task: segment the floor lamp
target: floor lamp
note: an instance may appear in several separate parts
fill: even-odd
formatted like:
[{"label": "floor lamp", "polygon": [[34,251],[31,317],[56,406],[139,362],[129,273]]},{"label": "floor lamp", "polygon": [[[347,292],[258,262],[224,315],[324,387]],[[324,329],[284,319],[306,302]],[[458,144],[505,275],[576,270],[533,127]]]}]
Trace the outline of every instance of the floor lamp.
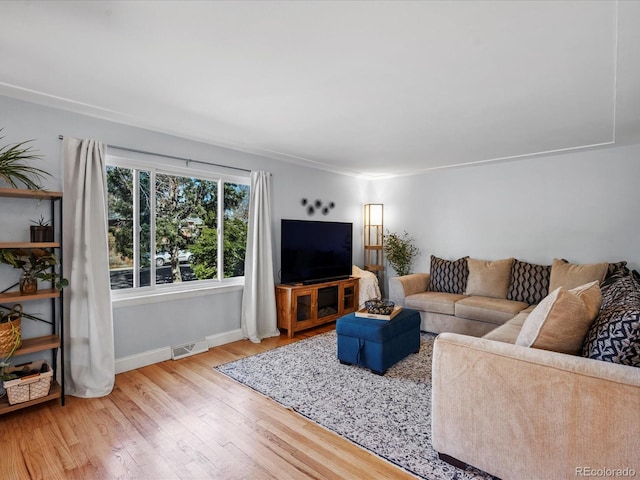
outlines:
[{"label": "floor lamp", "polygon": [[370,203],[364,205],[364,269],[375,273],[378,279],[378,283],[383,297],[384,281],[384,254],[383,247],[384,237],[383,233],[384,221],[384,209],[383,204],[374,204]]}]

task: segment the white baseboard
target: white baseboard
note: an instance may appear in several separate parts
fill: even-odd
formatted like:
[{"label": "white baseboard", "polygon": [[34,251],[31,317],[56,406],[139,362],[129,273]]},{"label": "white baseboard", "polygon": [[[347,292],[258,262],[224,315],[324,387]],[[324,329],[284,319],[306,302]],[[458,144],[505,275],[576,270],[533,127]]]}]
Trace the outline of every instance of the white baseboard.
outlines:
[{"label": "white baseboard", "polygon": [[[121,373],[139,368],[171,359],[171,346],[168,346],[116,359],[115,364],[115,374]],[[206,337],[207,344],[209,348],[222,345],[243,339],[242,332],[240,329],[212,335]]]},{"label": "white baseboard", "polygon": [[222,345],[244,339],[241,329],[236,329],[231,331],[218,334],[212,335],[205,337],[207,341],[209,348]]},{"label": "white baseboard", "polygon": [[116,359],[115,364],[115,370],[116,374],[125,372],[171,359],[171,346],[160,348]]}]

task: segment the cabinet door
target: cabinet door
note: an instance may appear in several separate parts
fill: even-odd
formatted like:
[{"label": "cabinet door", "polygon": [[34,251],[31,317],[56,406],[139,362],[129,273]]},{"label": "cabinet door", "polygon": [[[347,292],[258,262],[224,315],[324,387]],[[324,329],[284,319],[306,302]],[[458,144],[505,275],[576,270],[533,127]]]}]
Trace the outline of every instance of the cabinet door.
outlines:
[{"label": "cabinet door", "polygon": [[343,309],[342,312],[346,312],[355,311],[358,306],[357,304],[358,300],[356,297],[356,289],[354,284],[343,285],[343,290],[342,305]]},{"label": "cabinet door", "polygon": [[317,292],[313,289],[302,289],[294,291],[292,311],[294,323],[303,322],[314,318],[316,300]]}]

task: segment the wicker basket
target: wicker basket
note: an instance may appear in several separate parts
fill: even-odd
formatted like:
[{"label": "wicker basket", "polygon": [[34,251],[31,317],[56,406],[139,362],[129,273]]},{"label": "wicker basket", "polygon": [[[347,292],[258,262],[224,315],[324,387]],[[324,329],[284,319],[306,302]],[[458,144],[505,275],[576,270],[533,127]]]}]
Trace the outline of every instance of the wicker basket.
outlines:
[{"label": "wicker basket", "polygon": [[[23,369],[36,370],[42,373],[3,382],[3,386],[6,390],[9,403],[11,405],[37,399],[48,395],[51,385],[53,374],[51,367],[47,364],[45,360],[40,360],[24,365],[10,368],[4,373],[8,374]],[[43,364],[47,371],[41,372]]]},{"label": "wicker basket", "polygon": [[8,317],[8,321],[0,323],[0,355],[12,353],[21,346],[21,329],[22,307],[20,304],[16,304],[12,308],[9,313],[3,316]]}]

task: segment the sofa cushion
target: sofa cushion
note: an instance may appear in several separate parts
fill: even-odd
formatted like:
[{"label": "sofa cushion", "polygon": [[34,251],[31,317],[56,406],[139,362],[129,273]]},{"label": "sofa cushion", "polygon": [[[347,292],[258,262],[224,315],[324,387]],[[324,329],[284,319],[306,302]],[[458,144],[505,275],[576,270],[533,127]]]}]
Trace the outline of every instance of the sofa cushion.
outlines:
[{"label": "sofa cushion", "polygon": [[551,266],[540,265],[514,260],[511,272],[511,279],[506,299],[527,303],[531,305],[540,303],[540,301],[548,295]]},{"label": "sofa cushion", "polygon": [[582,355],[589,358],[632,366],[640,367],[640,280],[636,272],[625,271],[615,274],[602,284],[602,306],[598,317],[593,323],[587,334],[582,351]]},{"label": "sofa cushion", "polygon": [[512,318],[522,310],[528,306],[527,303],[510,301],[510,300],[478,296],[472,296],[460,300],[455,303],[455,316],[462,318],[486,322],[501,325]]},{"label": "sofa cushion", "polygon": [[584,303],[587,310],[587,315],[592,319],[591,322],[596,318],[600,310],[602,303],[602,297],[601,290],[599,286],[599,282],[594,281],[569,290],[572,293],[578,296]]},{"label": "sofa cushion", "polygon": [[454,261],[445,260],[431,255],[430,268],[430,276],[429,291],[461,294],[465,293],[468,274],[467,256]]},{"label": "sofa cushion", "polygon": [[464,295],[441,292],[429,292],[431,291],[410,295],[405,298],[405,307],[428,312],[439,313],[443,314],[454,315],[454,306],[456,302],[466,297]]},{"label": "sofa cushion", "polygon": [[514,259],[510,258],[501,260],[491,261],[480,260],[469,258],[467,260],[469,274],[465,293],[468,295],[476,295],[497,298],[506,298],[508,291],[510,282],[511,270]]},{"label": "sofa cushion", "polygon": [[551,292],[561,286],[568,290],[590,282],[595,281],[602,282],[608,270],[608,262],[592,264],[572,264],[564,260],[558,259],[554,259],[551,269],[550,278],[550,284],[549,289]]},{"label": "sofa cushion", "polygon": [[589,329],[597,315],[601,304],[601,292],[597,281],[569,290],[561,286],[554,290],[533,309],[527,318],[516,341],[517,345],[536,348],[570,354],[578,354],[581,350],[582,344]]},{"label": "sofa cushion", "polygon": [[483,336],[483,338],[491,340],[498,341],[505,343],[515,344],[523,324],[530,312],[522,311],[504,324],[500,326]]}]

